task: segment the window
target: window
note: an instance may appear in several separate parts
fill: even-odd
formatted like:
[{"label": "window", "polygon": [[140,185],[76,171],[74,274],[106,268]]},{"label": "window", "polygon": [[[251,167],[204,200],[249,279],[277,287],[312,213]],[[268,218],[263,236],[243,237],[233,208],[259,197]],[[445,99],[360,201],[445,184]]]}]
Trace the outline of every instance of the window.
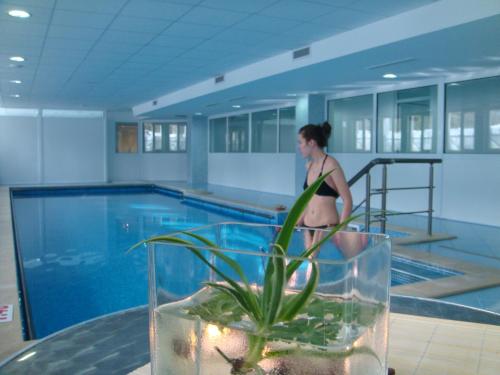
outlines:
[{"label": "window", "polygon": [[219,118],[210,120],[209,124],[210,136],[210,152],[215,153],[222,153],[226,152],[226,145],[227,123],[227,118]]},{"label": "window", "polygon": [[149,123],[144,123],[143,127],[144,129],[144,152],[152,152],[154,147],[154,140],[153,135],[154,133],[153,128],[153,124]]},{"label": "window", "polygon": [[295,116],[295,107],[288,107],[279,109],[279,153],[295,153],[296,150],[297,134]]},{"label": "window", "polygon": [[138,147],[138,133],[137,131],[138,127],[138,123],[116,123],[116,153],[137,153]]},{"label": "window", "polygon": [[168,152],[186,152],[187,125],[184,123],[152,123],[148,122],[143,124],[144,136],[144,152],[148,153],[153,152],[161,153]]},{"label": "window", "polygon": [[498,110],[490,110],[489,115],[489,141],[490,141],[489,145],[491,150],[500,150],[500,109]]},{"label": "window", "polygon": [[[278,152],[287,153],[294,153],[296,146],[295,111],[295,107],[289,107],[285,108],[253,112],[251,115],[251,138],[250,135],[250,113],[233,116],[213,119],[209,120],[209,148],[211,153],[222,153],[226,152],[237,153],[274,153]],[[251,139],[251,152],[250,149],[250,137]]]},{"label": "window", "polygon": [[447,116],[447,142],[446,149],[449,151],[474,150],[475,138],[475,112],[449,112]]},{"label": "window", "polygon": [[445,151],[451,153],[500,153],[500,76],[446,84],[446,132]]},{"label": "window", "polygon": [[187,126],[183,125],[185,126],[180,125],[182,126],[179,126],[179,132],[178,145],[178,149],[181,151],[186,151],[187,149]]},{"label": "window", "polygon": [[277,152],[277,146],[278,110],[268,110],[266,111],[256,112],[252,113],[251,122],[252,120],[252,152],[259,153],[273,153]]},{"label": "window", "polygon": [[244,153],[249,151],[249,114],[242,114],[244,115],[230,116],[228,119],[228,152],[237,153]]},{"label": "window", "polygon": [[371,94],[362,96],[339,99],[332,100],[328,102],[328,120],[332,124],[333,132],[328,144],[329,152],[359,153],[371,151],[372,129],[373,105],[373,98]]},{"label": "window", "polygon": [[430,153],[436,151],[436,124],[437,86],[428,86],[412,89],[402,90],[378,94],[378,151],[392,153]]}]

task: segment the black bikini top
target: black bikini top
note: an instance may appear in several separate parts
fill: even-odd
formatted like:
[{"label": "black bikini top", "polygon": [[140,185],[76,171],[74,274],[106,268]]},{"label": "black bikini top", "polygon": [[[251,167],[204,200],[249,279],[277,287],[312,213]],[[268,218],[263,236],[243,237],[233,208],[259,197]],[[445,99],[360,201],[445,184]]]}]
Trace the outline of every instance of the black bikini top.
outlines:
[{"label": "black bikini top", "polygon": [[[321,196],[331,196],[335,198],[339,198],[339,193],[333,188],[326,183],[324,180],[318,189],[315,194]],[[305,181],[303,186],[304,190],[308,188],[308,186],[309,186],[307,181],[309,173],[310,165],[309,167],[306,176]],[[318,178],[322,176],[324,165],[328,156],[329,155],[325,155],[325,157],[323,161],[320,173],[318,177]]]}]

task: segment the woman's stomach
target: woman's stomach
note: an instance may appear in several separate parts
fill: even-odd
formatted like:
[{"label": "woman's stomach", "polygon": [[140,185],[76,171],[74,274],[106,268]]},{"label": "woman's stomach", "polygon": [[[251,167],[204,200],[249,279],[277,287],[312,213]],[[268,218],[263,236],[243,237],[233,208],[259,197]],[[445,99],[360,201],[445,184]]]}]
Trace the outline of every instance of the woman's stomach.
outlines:
[{"label": "woman's stomach", "polygon": [[304,217],[304,224],[308,226],[334,225],[339,223],[339,217],[338,212],[336,206],[336,199],[332,197],[326,197],[315,195],[311,200],[308,205],[306,213]]}]

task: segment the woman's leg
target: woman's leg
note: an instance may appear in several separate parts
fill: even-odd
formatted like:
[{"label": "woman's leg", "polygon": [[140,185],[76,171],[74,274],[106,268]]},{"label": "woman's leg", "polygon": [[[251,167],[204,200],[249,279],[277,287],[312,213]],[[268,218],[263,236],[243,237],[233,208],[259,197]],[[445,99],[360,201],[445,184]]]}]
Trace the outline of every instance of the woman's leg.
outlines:
[{"label": "woman's leg", "polygon": [[305,249],[307,249],[312,246],[313,242],[313,235],[314,231],[309,229],[305,229],[307,230],[304,230],[304,245]]},{"label": "woman's leg", "polygon": [[[306,249],[310,248],[313,244],[313,238],[315,231],[312,229],[303,229],[304,239],[304,249]],[[302,272],[298,268],[291,277],[289,281],[289,285],[292,287],[297,287],[299,283],[298,275]]]}]

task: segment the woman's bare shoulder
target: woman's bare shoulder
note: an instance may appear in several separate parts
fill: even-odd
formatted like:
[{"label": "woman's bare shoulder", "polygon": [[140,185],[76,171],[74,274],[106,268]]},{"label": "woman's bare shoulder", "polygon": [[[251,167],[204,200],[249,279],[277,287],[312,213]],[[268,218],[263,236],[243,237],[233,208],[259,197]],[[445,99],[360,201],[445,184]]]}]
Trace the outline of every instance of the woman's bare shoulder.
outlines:
[{"label": "woman's bare shoulder", "polygon": [[327,159],[325,162],[325,167],[329,170],[339,169],[340,168],[340,164],[339,163],[333,156],[329,155],[328,155]]}]

